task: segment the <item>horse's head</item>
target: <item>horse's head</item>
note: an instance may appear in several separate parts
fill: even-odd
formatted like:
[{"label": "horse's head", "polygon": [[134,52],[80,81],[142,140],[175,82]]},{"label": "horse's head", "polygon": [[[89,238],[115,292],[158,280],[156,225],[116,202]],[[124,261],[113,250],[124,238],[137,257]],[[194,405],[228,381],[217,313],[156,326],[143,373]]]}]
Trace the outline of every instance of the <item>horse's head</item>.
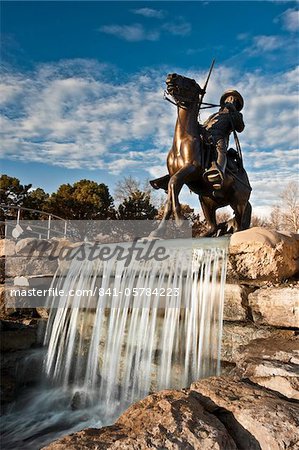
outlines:
[{"label": "horse's head", "polygon": [[173,97],[175,101],[178,106],[189,107],[193,105],[199,101],[199,96],[202,92],[202,90],[195,80],[183,76],[175,73],[167,75],[166,81],[167,89],[167,93]]}]

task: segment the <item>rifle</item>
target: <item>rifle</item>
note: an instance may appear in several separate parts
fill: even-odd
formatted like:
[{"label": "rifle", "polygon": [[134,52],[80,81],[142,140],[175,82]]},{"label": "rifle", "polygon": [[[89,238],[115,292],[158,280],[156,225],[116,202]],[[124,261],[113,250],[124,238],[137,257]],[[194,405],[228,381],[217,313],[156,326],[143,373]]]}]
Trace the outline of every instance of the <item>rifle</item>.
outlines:
[{"label": "rifle", "polygon": [[205,84],[202,90],[201,96],[199,102],[199,108],[200,108],[202,104],[213,106],[218,106],[218,105],[203,103],[203,98],[206,92],[206,90],[211,74],[212,71],[215,63],[215,59],[214,58],[211,64],[207,78],[205,82]]}]

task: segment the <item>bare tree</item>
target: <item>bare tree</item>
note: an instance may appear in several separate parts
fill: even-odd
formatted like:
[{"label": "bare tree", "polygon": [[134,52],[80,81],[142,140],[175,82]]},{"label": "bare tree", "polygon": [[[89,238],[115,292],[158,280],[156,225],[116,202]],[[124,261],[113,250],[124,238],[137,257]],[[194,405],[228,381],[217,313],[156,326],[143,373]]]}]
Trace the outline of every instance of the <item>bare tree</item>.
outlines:
[{"label": "bare tree", "polygon": [[281,207],[278,205],[276,205],[272,207],[272,210],[270,216],[269,223],[270,221],[270,226],[276,230],[278,230],[282,229],[282,216]]},{"label": "bare tree", "polygon": [[272,209],[270,217],[270,222],[272,227],[278,230],[284,231],[288,231],[298,233],[299,227],[299,188],[298,184],[293,182],[289,182],[285,188],[279,196],[279,203],[275,205]]},{"label": "bare tree", "polygon": [[299,188],[298,184],[293,182],[289,182],[285,189],[282,192],[280,197],[282,205],[282,221],[284,226],[286,230],[294,232],[298,232],[299,228]]},{"label": "bare tree", "polygon": [[271,222],[269,222],[266,218],[253,215],[251,219],[251,227],[267,227],[271,226]]},{"label": "bare tree", "polygon": [[128,176],[117,182],[116,185],[114,192],[114,199],[119,202],[123,202],[123,201],[131,196],[137,191],[141,191],[141,185],[140,181],[130,176]]},{"label": "bare tree", "polygon": [[114,194],[114,198],[118,203],[122,203],[130,198],[134,198],[136,193],[142,193],[149,198],[151,204],[158,210],[164,204],[165,200],[165,194],[163,195],[161,191],[157,192],[151,186],[148,179],[141,181],[131,176],[127,176],[129,177],[125,177],[116,183]]}]

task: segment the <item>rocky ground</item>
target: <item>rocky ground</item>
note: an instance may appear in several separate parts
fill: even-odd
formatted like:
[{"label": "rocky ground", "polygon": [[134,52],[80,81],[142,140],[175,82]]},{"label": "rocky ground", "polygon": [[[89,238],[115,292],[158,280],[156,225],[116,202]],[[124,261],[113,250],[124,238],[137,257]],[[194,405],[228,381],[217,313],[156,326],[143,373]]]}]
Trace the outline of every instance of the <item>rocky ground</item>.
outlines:
[{"label": "rocky ground", "polygon": [[[298,329],[299,321],[299,291],[298,278],[299,244],[298,235],[288,235],[259,227],[232,235],[230,245],[227,282],[225,297],[222,361],[222,377],[214,377],[194,382],[188,389],[157,392],[130,407],[113,426],[96,429],[88,429],[61,439],[45,448],[54,450],[67,449],[182,449],[238,449],[251,450],[299,449],[298,418],[299,383],[298,379],[299,357]],[[13,400],[21,389],[35,382],[34,370],[20,381],[16,375],[16,368],[26,356],[28,350],[41,345],[41,331],[47,319],[47,310],[37,307],[23,309],[7,303],[7,287],[3,285],[0,289],[0,309],[2,332],[2,399],[4,405]],[[6,255],[16,257],[10,261],[9,272],[11,279],[26,277],[28,287],[38,284],[38,278],[50,279],[57,264],[54,260],[49,266],[43,261],[36,262],[36,267],[30,266],[30,277],[27,270],[28,242],[3,242],[0,246],[1,263],[2,269]]]},{"label": "rocky ground", "polygon": [[230,450],[261,450],[298,449],[299,436],[298,421],[299,406],[295,402],[250,382],[230,377],[212,377],[194,383],[187,389],[177,391],[171,390],[158,392],[149,396],[130,407],[117,421],[113,426],[96,429],[87,429],[61,439],[46,447],[47,450],[124,449],[146,449],[209,450],[213,449]]}]

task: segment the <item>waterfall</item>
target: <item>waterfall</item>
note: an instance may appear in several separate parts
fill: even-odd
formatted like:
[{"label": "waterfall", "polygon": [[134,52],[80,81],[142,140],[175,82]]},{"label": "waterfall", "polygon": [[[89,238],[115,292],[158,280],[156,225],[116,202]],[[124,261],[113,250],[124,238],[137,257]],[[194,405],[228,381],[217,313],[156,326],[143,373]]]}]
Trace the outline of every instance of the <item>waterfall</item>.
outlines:
[{"label": "waterfall", "polygon": [[2,418],[3,427],[2,446],[7,450],[18,448],[25,450],[36,450],[61,436],[89,427],[99,427],[111,424],[133,402],[158,389],[186,387],[193,381],[206,376],[219,374],[222,327],[222,319],[228,238],[175,239],[156,242],[156,258],[151,257],[155,248],[150,252],[151,242],[138,243],[139,252],[129,252],[137,243],[100,245],[95,249],[91,244],[75,245],[70,258],[61,259],[60,270],[53,280],[48,301],[49,316],[43,349],[33,349],[24,366],[24,371],[29,365],[37,368],[43,363],[40,382],[25,391]]},{"label": "waterfall", "polygon": [[[225,277],[228,239],[211,239],[162,241],[168,256],[163,260],[150,259],[132,260],[127,265],[125,259],[113,257],[106,261],[100,258],[72,259],[66,277],[56,277],[53,286],[64,295],[51,297],[52,306],[45,336],[45,344],[48,348],[44,368],[46,375],[54,384],[72,392],[81,405],[99,405],[105,417],[104,422],[112,421],[131,403],[155,390],[186,387],[193,381],[203,377],[219,374]],[[142,244],[145,252],[150,243],[146,241]],[[86,252],[91,251],[86,243]],[[128,248],[128,242],[123,247]]]}]

